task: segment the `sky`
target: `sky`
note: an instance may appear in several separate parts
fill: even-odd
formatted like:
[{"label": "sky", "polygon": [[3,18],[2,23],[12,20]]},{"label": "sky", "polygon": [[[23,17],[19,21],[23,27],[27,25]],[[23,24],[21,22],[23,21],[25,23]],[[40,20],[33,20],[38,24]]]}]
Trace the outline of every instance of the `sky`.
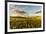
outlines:
[{"label": "sky", "polygon": [[[37,6],[31,5],[10,5],[10,10],[14,9],[24,11],[28,14],[30,15],[35,13],[36,12],[41,10],[41,6]],[[12,11],[9,12],[12,13]]]}]

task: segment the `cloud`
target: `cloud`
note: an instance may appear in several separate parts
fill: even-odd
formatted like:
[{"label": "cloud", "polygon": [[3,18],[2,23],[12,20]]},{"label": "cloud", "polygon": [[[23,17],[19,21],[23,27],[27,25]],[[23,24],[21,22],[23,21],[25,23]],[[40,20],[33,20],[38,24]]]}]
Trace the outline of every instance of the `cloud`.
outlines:
[{"label": "cloud", "polygon": [[16,8],[16,10],[24,11],[25,8],[17,5]]},{"label": "cloud", "polygon": [[37,12],[34,13],[36,14],[41,13],[41,11],[37,11]]}]

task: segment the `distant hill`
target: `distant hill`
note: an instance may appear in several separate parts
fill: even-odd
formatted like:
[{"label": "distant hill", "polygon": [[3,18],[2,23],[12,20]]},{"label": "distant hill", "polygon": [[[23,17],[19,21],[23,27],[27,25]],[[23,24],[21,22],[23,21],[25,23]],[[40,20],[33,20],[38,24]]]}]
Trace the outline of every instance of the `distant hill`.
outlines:
[{"label": "distant hill", "polygon": [[26,19],[24,18],[29,19],[37,20],[36,19],[38,20],[41,19],[41,16],[31,16],[27,17],[15,16],[10,16],[11,20],[14,19],[18,18],[21,19]]}]

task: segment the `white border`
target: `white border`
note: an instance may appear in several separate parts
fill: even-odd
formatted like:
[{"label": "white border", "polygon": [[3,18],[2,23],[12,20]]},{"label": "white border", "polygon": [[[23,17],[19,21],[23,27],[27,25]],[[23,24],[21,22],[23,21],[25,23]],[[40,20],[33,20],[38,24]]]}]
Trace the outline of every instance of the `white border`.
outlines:
[{"label": "white border", "polygon": [[[9,32],[13,32],[24,31],[30,31],[39,30],[43,30],[43,4],[34,4],[22,3],[17,3],[13,2],[13,3],[12,2],[8,2],[7,5],[7,17],[8,15],[7,20],[7,31]],[[33,5],[38,6],[42,6],[42,10],[41,8],[42,12],[41,17],[42,15],[41,20],[42,20],[41,24],[41,28],[34,28],[22,29],[12,29],[12,30],[8,27],[10,27],[9,20],[10,22],[9,18],[10,20],[9,15],[9,4],[11,4],[22,5]]]}]

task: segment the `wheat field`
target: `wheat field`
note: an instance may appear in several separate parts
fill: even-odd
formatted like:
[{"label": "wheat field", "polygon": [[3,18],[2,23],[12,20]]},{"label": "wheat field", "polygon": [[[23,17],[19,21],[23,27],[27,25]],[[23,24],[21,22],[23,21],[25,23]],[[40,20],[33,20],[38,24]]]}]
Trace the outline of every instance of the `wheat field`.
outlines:
[{"label": "wheat field", "polygon": [[41,16],[38,16],[26,17],[14,16],[10,16],[10,29],[19,29],[30,28],[40,28],[41,26]]}]

